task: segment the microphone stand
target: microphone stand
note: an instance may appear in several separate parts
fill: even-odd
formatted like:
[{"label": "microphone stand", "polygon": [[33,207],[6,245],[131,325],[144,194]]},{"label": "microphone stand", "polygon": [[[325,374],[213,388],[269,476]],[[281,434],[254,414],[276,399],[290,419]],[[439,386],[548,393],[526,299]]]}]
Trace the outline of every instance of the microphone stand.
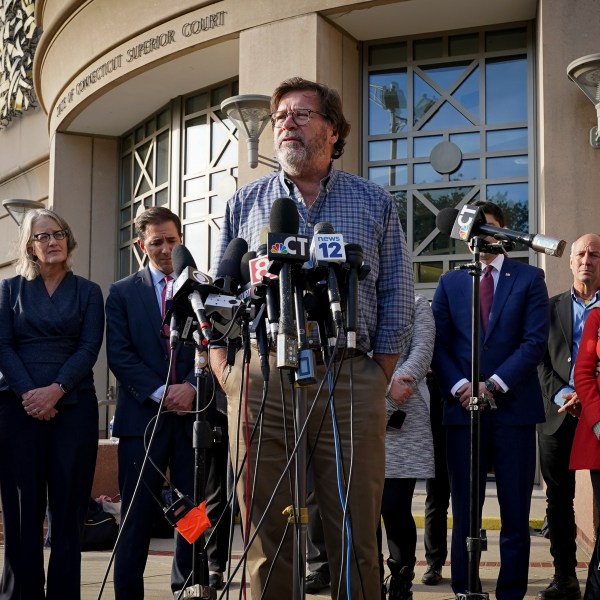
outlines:
[{"label": "microphone stand", "polygon": [[[208,367],[205,348],[195,336],[195,343],[196,355],[195,359],[196,393],[195,407],[196,417],[193,426],[194,472],[194,505],[198,506],[205,497],[207,452],[213,446],[214,434],[206,415],[208,388]],[[185,589],[181,596],[183,598],[198,598],[208,600],[216,600],[216,590],[208,586],[208,564],[207,553],[204,542],[205,537],[203,533],[198,539],[193,542],[192,571],[192,586]]]},{"label": "microphone stand", "polygon": [[487,549],[487,539],[482,535],[481,524],[480,497],[480,431],[481,411],[487,408],[496,408],[493,398],[489,401],[483,396],[474,395],[479,391],[480,337],[480,282],[482,271],[482,264],[480,260],[480,253],[482,249],[488,249],[489,245],[482,237],[476,236],[469,242],[474,255],[474,262],[463,265],[457,268],[467,269],[472,278],[472,296],[471,387],[471,396],[469,400],[470,424],[470,480],[469,499],[470,503],[469,534],[467,538],[468,562],[468,592],[456,594],[458,600],[488,600],[489,593],[473,591],[480,588],[479,569],[481,552]]},{"label": "microphone stand", "polygon": [[[296,542],[294,546],[293,559],[293,600],[302,600],[305,596],[306,552],[306,540],[308,520],[308,510],[306,506],[307,488],[307,440],[306,431],[298,442],[296,458],[295,477],[296,482],[295,505],[289,520],[294,524]],[[295,369],[295,380],[297,390],[295,412],[296,423],[295,432],[303,431],[307,417],[307,386],[316,384],[314,353],[310,347],[306,331],[307,324],[303,298],[304,290],[303,273],[299,273],[294,279],[293,289],[298,343],[298,365]]]}]

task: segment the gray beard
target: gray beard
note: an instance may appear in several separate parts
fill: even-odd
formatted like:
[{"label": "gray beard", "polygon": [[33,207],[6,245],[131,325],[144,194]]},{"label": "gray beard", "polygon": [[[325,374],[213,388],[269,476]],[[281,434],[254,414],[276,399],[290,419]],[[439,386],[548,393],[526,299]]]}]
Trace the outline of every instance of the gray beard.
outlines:
[{"label": "gray beard", "polygon": [[317,161],[320,154],[324,151],[326,144],[326,131],[323,129],[320,136],[314,138],[312,142],[308,145],[302,142],[299,146],[293,146],[288,145],[280,146],[275,142],[275,153],[280,164],[286,173],[293,176],[299,176],[308,168]]}]

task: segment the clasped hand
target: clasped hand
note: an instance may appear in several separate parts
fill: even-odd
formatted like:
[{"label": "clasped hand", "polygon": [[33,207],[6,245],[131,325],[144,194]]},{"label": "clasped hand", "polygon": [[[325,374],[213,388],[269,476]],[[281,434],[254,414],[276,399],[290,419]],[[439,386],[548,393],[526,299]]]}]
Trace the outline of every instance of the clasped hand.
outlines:
[{"label": "clasped hand", "polygon": [[26,392],[22,395],[22,405],[27,414],[33,418],[47,421],[55,417],[58,412],[55,406],[58,400],[64,395],[57,383],[53,383],[48,386],[33,389]]}]

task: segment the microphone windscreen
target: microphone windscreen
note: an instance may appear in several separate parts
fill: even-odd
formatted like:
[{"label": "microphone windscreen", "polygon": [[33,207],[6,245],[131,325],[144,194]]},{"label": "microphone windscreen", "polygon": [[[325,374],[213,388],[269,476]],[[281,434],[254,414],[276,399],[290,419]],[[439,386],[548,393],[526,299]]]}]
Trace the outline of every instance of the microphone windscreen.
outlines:
[{"label": "microphone windscreen", "polygon": [[363,249],[361,245],[352,243],[347,243],[344,247],[347,261],[350,265],[350,267],[358,269],[362,266],[363,262]]},{"label": "microphone windscreen", "polygon": [[190,251],[183,244],[178,244],[173,247],[171,254],[172,263],[174,272],[177,278],[187,267],[198,268]]},{"label": "microphone windscreen", "polygon": [[257,253],[254,251],[250,251],[245,253],[242,257],[240,267],[240,282],[242,286],[250,282],[251,278],[250,269],[250,261],[255,258]]},{"label": "microphone windscreen", "polygon": [[335,232],[334,228],[332,224],[327,222],[320,222],[315,225],[314,230],[314,234],[322,233],[323,234],[334,234]]},{"label": "microphone windscreen", "polygon": [[275,200],[271,208],[270,217],[270,231],[273,233],[278,233],[297,234],[299,226],[299,214],[295,203],[290,197],[283,197]]},{"label": "microphone windscreen", "polygon": [[[248,251],[247,241],[242,238],[234,238],[229,243],[224,253],[221,261],[219,265],[217,279],[228,277],[237,281],[240,281],[240,268],[242,256]],[[217,285],[216,280],[214,285]]]},{"label": "microphone windscreen", "polygon": [[445,208],[440,210],[436,217],[436,226],[441,232],[445,234],[450,235],[459,212],[456,208]]}]

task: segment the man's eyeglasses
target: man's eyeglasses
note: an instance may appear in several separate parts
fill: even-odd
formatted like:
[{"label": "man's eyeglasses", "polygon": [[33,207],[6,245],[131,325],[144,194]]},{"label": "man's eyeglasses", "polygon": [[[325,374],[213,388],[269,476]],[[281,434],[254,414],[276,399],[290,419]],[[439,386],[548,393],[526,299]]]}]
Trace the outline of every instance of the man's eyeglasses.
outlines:
[{"label": "man's eyeglasses", "polygon": [[327,119],[327,115],[318,111],[310,109],[298,109],[287,111],[278,111],[271,114],[270,117],[274,128],[282,128],[289,115],[297,126],[304,126],[309,123],[312,113],[320,115]]},{"label": "man's eyeglasses", "polygon": [[49,243],[51,237],[58,241],[65,240],[68,236],[68,230],[60,230],[52,233],[42,233],[36,234],[32,236],[33,240],[43,244]]}]

